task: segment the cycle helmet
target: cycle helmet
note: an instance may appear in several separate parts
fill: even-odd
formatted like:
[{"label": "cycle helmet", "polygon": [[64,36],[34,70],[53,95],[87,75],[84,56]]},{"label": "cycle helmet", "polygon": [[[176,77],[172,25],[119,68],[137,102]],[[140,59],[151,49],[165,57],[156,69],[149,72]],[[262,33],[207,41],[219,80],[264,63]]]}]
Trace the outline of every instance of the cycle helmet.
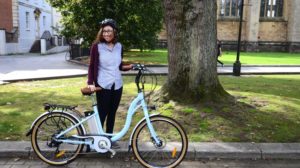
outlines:
[{"label": "cycle helmet", "polygon": [[111,19],[107,18],[109,19],[104,19],[104,20],[100,22],[100,24],[102,28],[109,25],[110,26],[114,29],[118,30],[117,29],[117,25],[115,20]]}]

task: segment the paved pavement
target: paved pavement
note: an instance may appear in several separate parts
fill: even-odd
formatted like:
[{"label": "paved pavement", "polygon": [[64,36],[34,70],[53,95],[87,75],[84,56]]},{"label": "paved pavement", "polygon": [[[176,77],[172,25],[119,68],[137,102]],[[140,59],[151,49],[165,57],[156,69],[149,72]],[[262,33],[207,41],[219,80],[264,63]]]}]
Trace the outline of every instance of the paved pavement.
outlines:
[{"label": "paved pavement", "polygon": [[34,54],[24,55],[4,56],[0,56],[0,81],[5,81],[7,82],[21,80],[35,79],[52,78],[62,77],[81,76],[86,75],[87,71],[85,67],[70,63],[65,61],[65,53],[58,53],[60,54],[44,55]]},{"label": "paved pavement", "polygon": [[[217,160],[207,160],[187,161],[183,161],[177,168],[299,168],[300,160],[225,160],[219,159]],[[142,168],[139,163],[134,160],[113,159],[93,158],[79,158],[73,162],[68,165],[62,167],[75,168]],[[39,160],[34,159],[12,158],[0,158],[0,167],[3,168],[54,168],[54,166],[50,166],[44,163]]]},{"label": "paved pavement", "polygon": [[[48,55],[44,55],[42,56],[38,54],[16,55],[4,56],[0,56],[0,82],[12,82],[22,80],[33,80],[49,78],[59,78],[79,76],[85,76],[87,73],[87,67],[73,63],[65,61],[65,52],[56,54]],[[300,74],[300,66],[251,66],[242,66],[241,70],[241,74]],[[232,66],[227,66],[223,67],[218,67],[218,74],[225,74],[229,75],[232,74]],[[156,73],[161,74],[167,74],[168,70],[166,66],[162,67],[150,67],[150,69]],[[130,71],[124,73],[128,74],[136,73],[136,72]]]},{"label": "paved pavement", "polygon": [[[210,159],[250,159],[254,160],[271,159],[300,159],[300,143],[224,143],[220,142],[216,143],[203,142],[199,143],[193,142],[189,143],[188,151],[186,157],[187,160]],[[0,141],[0,158],[9,156],[14,157],[29,157],[34,155],[29,141]],[[128,156],[128,142],[119,142],[121,147],[121,148],[116,150],[117,154],[116,157],[120,158],[124,158]],[[98,157],[102,155],[95,153],[90,153],[86,156],[91,157]]]},{"label": "paved pavement", "polygon": [[[219,168],[231,168],[248,167],[264,168],[268,167],[273,168],[300,168],[300,143],[206,143],[202,143],[190,143],[189,145],[188,152],[184,161],[179,167],[184,167]],[[27,168],[40,167],[48,167],[48,165],[37,159],[28,141],[0,141],[0,167],[6,167],[10,168],[17,167]],[[133,154],[127,152],[128,142],[120,142],[121,149],[116,150],[117,154],[112,160],[105,154],[89,154],[83,155],[66,167],[83,167],[87,168],[102,167],[142,167],[134,159]]]}]

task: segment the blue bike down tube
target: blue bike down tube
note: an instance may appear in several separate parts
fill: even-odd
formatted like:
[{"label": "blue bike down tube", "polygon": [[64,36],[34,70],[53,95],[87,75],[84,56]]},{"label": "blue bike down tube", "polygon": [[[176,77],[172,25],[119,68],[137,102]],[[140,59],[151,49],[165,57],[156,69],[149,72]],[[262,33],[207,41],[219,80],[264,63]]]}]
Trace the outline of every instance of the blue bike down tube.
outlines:
[{"label": "blue bike down tube", "polygon": [[92,118],[94,115],[90,115],[92,116],[89,116],[85,118],[78,123],[77,123],[71,127],[70,127],[64,131],[59,134],[54,137],[57,138],[58,138],[65,134],[74,129],[80,125],[81,125],[86,121]]},{"label": "blue bike down tube", "polygon": [[129,109],[128,110],[126,121],[124,126],[122,130],[110,139],[112,140],[110,141],[114,141],[113,142],[118,140],[122,138],[127,132],[129,130],[132,119],[133,116],[136,111],[141,105],[139,102],[141,102],[143,99],[142,95],[139,94],[132,102],[130,105]]}]

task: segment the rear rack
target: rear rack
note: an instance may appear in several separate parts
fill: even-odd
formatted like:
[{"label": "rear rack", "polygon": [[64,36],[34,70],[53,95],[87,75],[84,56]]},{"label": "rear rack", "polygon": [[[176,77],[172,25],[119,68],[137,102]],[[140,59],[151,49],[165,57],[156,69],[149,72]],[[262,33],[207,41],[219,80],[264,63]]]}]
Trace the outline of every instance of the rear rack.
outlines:
[{"label": "rear rack", "polygon": [[69,110],[74,111],[77,106],[76,104],[76,106],[60,105],[56,104],[44,103],[43,106],[44,104],[44,109],[48,111],[49,112],[51,112],[55,110],[67,111]]}]

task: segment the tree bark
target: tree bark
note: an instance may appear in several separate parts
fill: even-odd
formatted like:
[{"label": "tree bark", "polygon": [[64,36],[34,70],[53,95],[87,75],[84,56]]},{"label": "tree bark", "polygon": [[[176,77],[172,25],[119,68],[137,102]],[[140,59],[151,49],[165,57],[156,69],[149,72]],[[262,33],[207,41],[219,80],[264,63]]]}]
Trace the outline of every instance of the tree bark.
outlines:
[{"label": "tree bark", "polygon": [[168,53],[169,71],[167,83],[164,85],[163,89],[169,99],[192,102],[199,101],[218,101],[221,97],[225,97],[229,95],[223,88],[218,79],[217,68],[217,26],[216,17],[217,7],[216,0],[164,0],[163,4],[164,8],[164,12],[168,41]]}]

